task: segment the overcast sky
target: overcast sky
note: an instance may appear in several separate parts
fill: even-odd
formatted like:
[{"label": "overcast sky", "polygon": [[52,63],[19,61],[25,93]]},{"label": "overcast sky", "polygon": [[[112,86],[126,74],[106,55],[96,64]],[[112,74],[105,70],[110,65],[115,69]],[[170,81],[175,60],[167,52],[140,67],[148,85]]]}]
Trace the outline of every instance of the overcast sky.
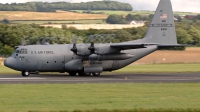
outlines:
[{"label": "overcast sky", "polygon": [[[172,2],[174,11],[178,11],[191,12],[199,12],[200,14],[200,0],[171,0]],[[133,6],[134,10],[155,10],[159,1],[160,0],[115,0],[113,1],[118,1],[122,2],[129,3]],[[18,3],[22,3],[32,1],[37,1],[54,2],[62,1],[71,2],[80,2],[95,1],[93,0],[0,0],[0,3],[14,3],[14,2]]]}]

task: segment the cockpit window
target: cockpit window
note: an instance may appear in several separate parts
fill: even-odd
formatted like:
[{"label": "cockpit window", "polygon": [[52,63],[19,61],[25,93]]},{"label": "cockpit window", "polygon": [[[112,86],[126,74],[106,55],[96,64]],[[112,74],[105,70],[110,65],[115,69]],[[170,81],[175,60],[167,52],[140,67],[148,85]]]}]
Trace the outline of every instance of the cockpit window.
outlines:
[{"label": "cockpit window", "polygon": [[26,49],[16,49],[13,54],[15,56],[17,56],[21,54],[28,54],[28,50]]},{"label": "cockpit window", "polygon": [[16,53],[19,53],[19,50],[16,50]]},{"label": "cockpit window", "polygon": [[17,51],[16,49],[14,53],[19,54],[28,54],[28,53],[27,49],[18,49]]}]

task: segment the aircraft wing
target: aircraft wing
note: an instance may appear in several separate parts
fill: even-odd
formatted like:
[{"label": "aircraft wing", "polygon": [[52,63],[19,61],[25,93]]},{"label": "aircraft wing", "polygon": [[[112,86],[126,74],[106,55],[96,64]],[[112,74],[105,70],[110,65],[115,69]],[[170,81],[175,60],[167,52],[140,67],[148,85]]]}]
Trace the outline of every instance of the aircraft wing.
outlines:
[{"label": "aircraft wing", "polygon": [[138,43],[139,44],[135,43],[120,43],[118,44],[111,44],[110,46],[114,48],[118,48],[124,50],[129,49],[133,49],[146,48],[147,46],[148,45],[156,45],[158,44],[146,44],[140,43],[142,44]]},{"label": "aircraft wing", "polygon": [[118,44],[111,44],[110,47],[117,48],[123,50],[129,49],[133,49],[146,48],[151,45],[157,45],[159,47],[163,47],[161,48],[165,47],[163,48],[167,47],[165,48],[174,47],[183,47],[188,45],[174,44],[176,45],[171,44],[173,45],[165,45],[154,43],[137,43],[139,44],[135,43],[120,43]]}]

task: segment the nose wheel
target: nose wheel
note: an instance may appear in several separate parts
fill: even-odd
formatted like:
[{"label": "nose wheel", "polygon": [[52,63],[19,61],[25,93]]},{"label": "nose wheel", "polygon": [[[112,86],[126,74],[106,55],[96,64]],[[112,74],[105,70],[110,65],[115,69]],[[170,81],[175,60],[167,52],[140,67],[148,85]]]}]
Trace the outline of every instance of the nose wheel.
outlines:
[{"label": "nose wheel", "polygon": [[27,77],[31,74],[27,71],[22,71],[22,75],[23,77]]},{"label": "nose wheel", "polygon": [[98,73],[92,73],[94,77],[95,76],[100,76],[101,73],[97,72]]}]

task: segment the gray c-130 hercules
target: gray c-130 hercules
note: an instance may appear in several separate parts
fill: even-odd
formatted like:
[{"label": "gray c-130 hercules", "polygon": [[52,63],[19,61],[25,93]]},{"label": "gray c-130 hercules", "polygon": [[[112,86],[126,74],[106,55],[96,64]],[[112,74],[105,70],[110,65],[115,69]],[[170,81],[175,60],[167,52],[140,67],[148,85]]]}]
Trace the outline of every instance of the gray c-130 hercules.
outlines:
[{"label": "gray c-130 hercules", "polygon": [[38,45],[18,46],[12,56],[8,58],[4,61],[4,65],[8,67],[18,71],[22,71],[22,76],[28,76],[32,72],[59,72],[61,73],[68,72],[70,76],[74,76],[77,74],[81,76],[88,75],[98,76],[104,71],[112,71],[120,69],[134,62],[151,53],[155,51],[161,47],[171,47],[184,46],[177,43],[175,28],[174,19],[171,2],[170,0],[160,0],[159,4],[153,18],[145,37],[142,39],[120,43],[95,44],[93,39],[91,39],[91,44],[80,44],[72,43],[74,44],[56,45]]}]

